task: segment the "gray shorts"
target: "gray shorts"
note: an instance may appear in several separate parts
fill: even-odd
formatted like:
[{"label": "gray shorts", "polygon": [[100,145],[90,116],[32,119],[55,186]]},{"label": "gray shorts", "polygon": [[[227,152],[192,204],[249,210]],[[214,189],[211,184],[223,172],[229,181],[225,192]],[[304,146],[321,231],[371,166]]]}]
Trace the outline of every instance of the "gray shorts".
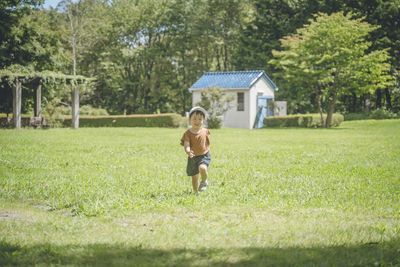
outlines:
[{"label": "gray shorts", "polygon": [[209,166],[211,161],[211,157],[210,152],[207,152],[206,154],[198,156],[194,156],[193,158],[188,158],[187,169],[186,169],[188,177],[189,176],[193,176],[199,174],[199,166],[202,164],[207,166],[208,167]]}]

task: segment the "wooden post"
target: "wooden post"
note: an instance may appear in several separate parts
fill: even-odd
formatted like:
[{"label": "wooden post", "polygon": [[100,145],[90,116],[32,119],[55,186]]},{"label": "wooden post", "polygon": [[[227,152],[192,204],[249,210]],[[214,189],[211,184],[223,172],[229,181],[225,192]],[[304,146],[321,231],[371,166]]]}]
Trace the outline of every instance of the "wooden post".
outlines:
[{"label": "wooden post", "polygon": [[79,88],[76,86],[74,86],[72,92],[72,128],[77,129],[79,128]]},{"label": "wooden post", "polygon": [[34,102],[34,117],[40,117],[41,115],[41,89],[42,85],[40,84],[39,84],[36,89],[35,97]]},{"label": "wooden post", "polygon": [[22,87],[21,83],[17,78],[15,87],[13,87],[13,117],[14,125],[16,129],[20,129],[21,127],[21,107],[22,91]]}]

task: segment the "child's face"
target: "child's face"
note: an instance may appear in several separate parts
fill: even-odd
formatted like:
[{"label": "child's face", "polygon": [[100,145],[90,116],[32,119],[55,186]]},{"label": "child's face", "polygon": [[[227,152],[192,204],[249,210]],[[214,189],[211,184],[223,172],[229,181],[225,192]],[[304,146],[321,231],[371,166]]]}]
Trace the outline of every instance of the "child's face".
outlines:
[{"label": "child's face", "polygon": [[200,129],[202,126],[204,122],[204,118],[202,114],[195,114],[194,112],[190,118],[190,122],[192,126],[193,129]]}]

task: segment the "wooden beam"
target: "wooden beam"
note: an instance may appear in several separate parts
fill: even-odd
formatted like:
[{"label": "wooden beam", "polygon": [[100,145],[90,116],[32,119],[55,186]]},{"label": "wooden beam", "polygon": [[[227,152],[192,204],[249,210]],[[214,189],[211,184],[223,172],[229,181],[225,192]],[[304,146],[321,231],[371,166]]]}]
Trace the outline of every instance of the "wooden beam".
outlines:
[{"label": "wooden beam", "polygon": [[34,116],[36,117],[40,117],[41,115],[41,89],[42,85],[40,84],[36,87],[35,91],[34,106]]},{"label": "wooden beam", "polygon": [[76,86],[74,86],[72,92],[72,128],[77,129],[79,128],[79,88]]},{"label": "wooden beam", "polygon": [[13,119],[14,125],[16,129],[20,129],[21,127],[21,107],[22,91],[22,87],[21,83],[17,78],[16,81],[15,87],[13,87]]}]

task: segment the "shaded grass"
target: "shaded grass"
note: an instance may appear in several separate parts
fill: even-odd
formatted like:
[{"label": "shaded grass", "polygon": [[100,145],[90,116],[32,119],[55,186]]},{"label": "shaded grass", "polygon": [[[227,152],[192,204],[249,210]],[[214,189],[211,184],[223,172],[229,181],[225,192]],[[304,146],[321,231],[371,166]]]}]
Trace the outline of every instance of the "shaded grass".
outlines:
[{"label": "shaded grass", "polygon": [[398,239],[399,225],[396,219],[322,209],[315,210],[305,209],[288,213],[284,210],[250,209],[233,208],[229,210],[220,210],[213,208],[203,212],[188,209],[160,212],[140,212],[118,217],[109,216],[93,217],[75,217],[67,216],[59,211],[48,212],[37,208],[30,208],[23,205],[7,204],[5,209],[20,215],[1,222],[2,230],[0,241],[0,263],[27,265],[43,264],[121,266],[127,265],[144,266],[206,266],[211,265],[234,266],[271,266],[293,265],[346,266],[351,265],[366,266],[396,264],[400,263],[400,243]]},{"label": "shaded grass", "polygon": [[21,257],[11,257],[10,264],[27,265],[84,265],[107,266],[212,266],[328,266],[336,265],[341,266],[392,266],[400,264],[400,260],[398,256],[398,240],[377,246],[373,245],[320,247],[306,248],[302,247],[280,248],[264,248],[254,247],[223,249],[206,248],[190,249],[146,249],[138,247],[131,247],[123,245],[93,244],[86,246],[49,246],[45,244],[24,247],[14,246],[4,243],[0,243],[0,249],[8,255],[17,252]]},{"label": "shaded grass", "polygon": [[334,129],[268,129],[256,130],[224,129],[212,131],[212,162],[209,170],[210,191],[197,197],[190,192],[190,179],[185,175],[186,157],[178,142],[185,129],[124,128],[112,129],[52,129],[44,131],[24,130],[20,131],[0,130],[0,263],[29,265],[34,264],[58,264],[99,265],[103,262],[116,265],[146,265],[150,262],[154,265],[275,265],[372,265],[399,264],[400,202],[400,153],[400,120],[382,121],[358,121],[344,122],[341,127]]}]

